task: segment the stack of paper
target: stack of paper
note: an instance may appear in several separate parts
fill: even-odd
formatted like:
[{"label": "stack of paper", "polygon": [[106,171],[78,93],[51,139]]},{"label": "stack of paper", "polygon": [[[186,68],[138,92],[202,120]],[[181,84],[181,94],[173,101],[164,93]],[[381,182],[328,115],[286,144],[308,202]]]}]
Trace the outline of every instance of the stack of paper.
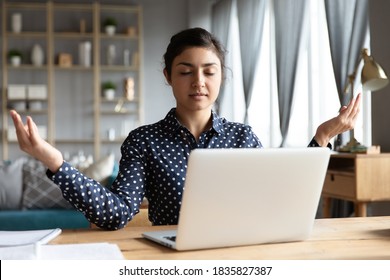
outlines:
[{"label": "stack of paper", "polygon": [[55,245],[45,245],[51,240],[58,236],[61,232],[61,229],[58,229],[26,231],[0,231],[0,260],[24,260],[31,259],[54,260],[123,260],[124,258],[119,248],[116,244],[102,243],[67,244]]},{"label": "stack of paper", "polygon": [[60,227],[55,229],[39,230],[15,231],[0,231],[0,247],[16,246],[29,245],[36,243],[42,244],[46,244],[53,239],[58,236],[61,232]]},{"label": "stack of paper", "polygon": [[2,260],[13,259],[35,259],[39,258],[40,252],[40,247],[44,244],[46,244],[53,239],[58,236],[61,232],[61,228],[54,228],[56,229],[38,230],[16,231],[0,231],[0,259]]}]

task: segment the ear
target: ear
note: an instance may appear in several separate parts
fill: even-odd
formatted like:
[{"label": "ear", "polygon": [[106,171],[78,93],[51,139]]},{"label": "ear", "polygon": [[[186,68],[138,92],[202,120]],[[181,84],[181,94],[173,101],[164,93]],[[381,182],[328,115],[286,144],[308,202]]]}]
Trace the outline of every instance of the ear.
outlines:
[{"label": "ear", "polygon": [[171,80],[165,67],[163,71],[166,81],[167,81],[170,86],[171,84]]}]

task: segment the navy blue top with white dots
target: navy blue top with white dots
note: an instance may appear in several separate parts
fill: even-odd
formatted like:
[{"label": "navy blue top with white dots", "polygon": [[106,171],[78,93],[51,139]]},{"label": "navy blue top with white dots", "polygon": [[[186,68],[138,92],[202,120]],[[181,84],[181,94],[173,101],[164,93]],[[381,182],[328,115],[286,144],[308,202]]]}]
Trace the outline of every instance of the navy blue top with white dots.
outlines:
[{"label": "navy blue top with white dots", "polygon": [[[188,157],[192,149],[201,148],[262,148],[261,143],[252,130],[250,126],[238,123],[230,122],[212,112],[212,127],[197,139],[183,126],[179,122],[175,116],[175,110],[173,107],[164,119],[154,124],[142,126],[132,131],[122,145],[119,172],[117,177],[110,188],[106,188],[96,181],[84,175],[65,161],[56,174],[47,171],[47,175],[61,188],[63,195],[74,207],[83,213],[89,221],[102,228],[114,230],[124,227],[139,211],[141,203],[145,196],[148,200],[149,218],[153,225],[168,225],[177,224],[178,220],[184,186]],[[319,146],[313,138],[308,146]]]}]

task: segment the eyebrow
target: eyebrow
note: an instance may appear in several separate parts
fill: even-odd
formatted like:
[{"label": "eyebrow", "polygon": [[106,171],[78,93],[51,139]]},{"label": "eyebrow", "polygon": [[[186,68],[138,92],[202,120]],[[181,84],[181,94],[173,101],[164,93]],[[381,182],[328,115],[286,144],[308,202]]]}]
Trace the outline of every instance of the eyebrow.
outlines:
[{"label": "eyebrow", "polygon": [[[180,62],[176,64],[176,66],[181,65],[187,66],[190,67],[194,67],[194,65],[190,63],[186,62]],[[204,67],[216,66],[219,64],[212,62],[210,63],[205,63],[200,66]]]}]

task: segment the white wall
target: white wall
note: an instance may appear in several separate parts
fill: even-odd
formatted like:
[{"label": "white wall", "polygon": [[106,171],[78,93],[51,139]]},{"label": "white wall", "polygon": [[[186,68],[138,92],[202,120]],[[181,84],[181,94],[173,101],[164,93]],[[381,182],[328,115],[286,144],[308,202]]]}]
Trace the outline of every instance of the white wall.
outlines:
[{"label": "white wall", "polygon": [[170,88],[166,83],[162,72],[163,66],[163,55],[169,42],[170,37],[175,33],[183,29],[187,28],[187,1],[177,0],[140,0],[136,2],[142,5],[143,9],[143,28],[144,37],[143,44],[144,50],[143,57],[144,61],[143,82],[145,123],[152,123],[157,121],[164,117],[171,107],[175,107],[175,102]]}]

